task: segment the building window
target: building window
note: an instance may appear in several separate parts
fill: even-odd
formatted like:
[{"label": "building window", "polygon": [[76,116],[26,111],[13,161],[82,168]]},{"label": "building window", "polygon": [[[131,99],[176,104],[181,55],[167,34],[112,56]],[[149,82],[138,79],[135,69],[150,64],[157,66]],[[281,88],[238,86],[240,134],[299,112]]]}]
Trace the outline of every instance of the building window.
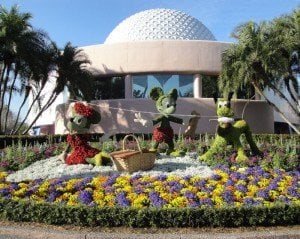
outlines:
[{"label": "building window", "polygon": [[150,90],[154,87],[161,87],[164,92],[168,92],[174,88],[178,90],[179,97],[193,97],[193,75],[181,75],[161,74],[155,74],[151,75],[132,75],[133,89],[133,96],[136,98],[148,98]]},{"label": "building window", "polygon": [[94,100],[118,99],[124,99],[125,97],[125,76],[108,76],[102,77],[104,76],[100,76],[95,78],[95,91]]}]

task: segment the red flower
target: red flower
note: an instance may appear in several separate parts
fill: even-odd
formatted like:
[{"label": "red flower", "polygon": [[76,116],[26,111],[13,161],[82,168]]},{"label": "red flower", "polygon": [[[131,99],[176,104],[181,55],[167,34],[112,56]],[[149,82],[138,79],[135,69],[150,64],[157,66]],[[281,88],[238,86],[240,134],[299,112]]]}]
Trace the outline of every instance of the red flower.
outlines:
[{"label": "red flower", "polygon": [[161,143],[162,142],[168,142],[172,141],[174,136],[173,129],[170,127],[166,128],[156,127],[153,131],[153,139],[157,142]]},{"label": "red flower", "polygon": [[93,108],[91,106],[87,105],[84,104],[80,102],[76,102],[74,106],[75,112],[80,115],[87,117],[90,117],[93,113]]},{"label": "red flower", "polygon": [[86,163],[85,159],[88,158],[92,158],[101,151],[97,149],[93,148],[87,143],[88,139],[87,135],[78,134],[76,135],[70,135],[70,133],[67,137],[67,141],[71,147],[72,151],[70,155],[68,155],[65,161],[67,165],[76,164],[84,164]]}]

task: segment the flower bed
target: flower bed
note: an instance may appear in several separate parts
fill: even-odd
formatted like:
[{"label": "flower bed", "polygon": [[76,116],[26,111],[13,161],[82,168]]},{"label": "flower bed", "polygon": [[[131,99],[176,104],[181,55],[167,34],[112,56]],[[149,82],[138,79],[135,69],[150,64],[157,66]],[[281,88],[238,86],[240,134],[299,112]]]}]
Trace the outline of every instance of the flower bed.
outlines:
[{"label": "flower bed", "polygon": [[[138,174],[132,175],[123,175],[99,176],[69,179],[59,178],[47,180],[40,179],[20,182],[9,182],[5,180],[9,172],[4,170],[0,174],[0,217],[13,220],[25,220],[40,221],[50,223],[73,223],[81,225],[132,226],[199,226],[203,225],[220,226],[275,225],[300,223],[300,175],[296,159],[299,149],[294,138],[285,142],[281,138],[268,142],[269,150],[265,150],[265,156],[250,165],[234,165],[230,158],[234,153],[223,152],[223,159],[216,159],[212,164],[213,175],[209,177],[202,177],[198,175],[182,176],[163,173],[155,176]],[[114,222],[113,216],[95,216],[103,212],[112,213],[118,222]],[[20,212],[24,215],[18,219],[13,215]],[[41,217],[47,212],[49,216],[47,220]],[[166,218],[172,219],[176,214],[178,218],[170,222]],[[81,219],[75,219],[71,212],[75,213]],[[101,222],[99,218],[105,220],[106,217],[107,222]],[[283,162],[293,162],[287,165]],[[207,218],[213,217],[215,221]],[[164,219],[158,220],[163,215]],[[141,222],[142,219],[148,222]]]}]

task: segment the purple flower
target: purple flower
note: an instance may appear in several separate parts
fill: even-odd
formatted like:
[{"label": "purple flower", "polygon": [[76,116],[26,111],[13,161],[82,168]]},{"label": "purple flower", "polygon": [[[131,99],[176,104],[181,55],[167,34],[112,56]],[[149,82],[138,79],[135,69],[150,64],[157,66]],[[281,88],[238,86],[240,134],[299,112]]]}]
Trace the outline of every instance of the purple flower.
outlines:
[{"label": "purple flower", "polygon": [[90,191],[84,190],[80,192],[78,198],[79,202],[83,203],[87,205],[89,205],[93,200],[92,192]]},{"label": "purple flower", "polygon": [[191,200],[193,201],[189,201],[189,206],[193,208],[199,207],[201,205],[199,201],[195,201]]},{"label": "purple flower", "polygon": [[211,176],[211,179],[217,181],[221,179],[223,177],[219,176],[221,175],[215,174]]},{"label": "purple flower", "polygon": [[225,187],[232,186],[235,184],[233,180],[232,179],[228,179],[228,180],[227,182],[226,180]]},{"label": "purple flower", "polygon": [[92,181],[92,177],[87,177],[83,179],[79,182],[77,183],[76,184],[74,187],[76,191],[80,191],[84,189],[87,185],[89,183]]},{"label": "purple flower", "polygon": [[166,201],[160,197],[159,193],[154,191],[150,191],[152,192],[149,192],[149,198],[151,202],[154,207],[159,207],[159,208],[166,204]]},{"label": "purple flower", "polygon": [[103,187],[105,187],[112,186],[116,181],[116,179],[120,176],[117,174],[110,176],[106,182],[104,184],[103,182]]},{"label": "purple flower", "polygon": [[119,206],[124,207],[129,207],[131,205],[130,201],[126,198],[126,194],[123,190],[122,192],[118,193],[116,197],[116,200]]},{"label": "purple flower", "polygon": [[248,207],[251,206],[256,206],[261,205],[261,202],[258,200],[256,200],[252,198],[245,198],[243,202],[244,206]]},{"label": "purple flower", "polygon": [[296,197],[296,198],[300,199],[300,193],[297,191],[298,190],[292,187],[288,187],[287,190],[287,191],[292,197]]},{"label": "purple flower", "polygon": [[228,190],[226,190],[222,193],[222,197],[225,202],[229,205],[233,205],[234,201],[234,197],[232,192]]},{"label": "purple flower", "polygon": [[11,189],[9,188],[1,188],[0,191],[0,195],[5,197],[9,195],[10,195]]},{"label": "purple flower", "polygon": [[213,206],[213,202],[211,198],[203,198],[205,199],[200,199],[199,202],[200,205],[207,206]]},{"label": "purple flower", "polygon": [[256,193],[257,198],[258,197],[260,197],[265,199],[269,198],[268,190],[266,189],[262,189],[260,190]]},{"label": "purple flower", "polygon": [[244,185],[236,185],[236,190],[237,190],[244,193],[247,191],[247,187]]},{"label": "purple flower", "polygon": [[48,196],[46,200],[48,202],[54,202],[56,198],[62,195],[62,192],[58,191],[53,191],[55,192],[51,192]]},{"label": "purple flower", "polygon": [[140,194],[144,192],[144,188],[142,187],[135,187],[133,190],[135,193]]},{"label": "purple flower", "polygon": [[183,185],[176,181],[171,181],[169,182],[170,188],[170,192],[173,193],[175,192],[179,193],[183,187]]},{"label": "purple flower", "polygon": [[199,188],[200,189],[206,188],[205,187],[205,186],[207,182],[205,179],[201,179],[201,180],[195,182],[194,185],[194,186]]},{"label": "purple flower", "polygon": [[184,196],[188,199],[194,199],[192,200],[197,199],[197,197],[193,192],[189,191],[185,191],[184,194]]}]

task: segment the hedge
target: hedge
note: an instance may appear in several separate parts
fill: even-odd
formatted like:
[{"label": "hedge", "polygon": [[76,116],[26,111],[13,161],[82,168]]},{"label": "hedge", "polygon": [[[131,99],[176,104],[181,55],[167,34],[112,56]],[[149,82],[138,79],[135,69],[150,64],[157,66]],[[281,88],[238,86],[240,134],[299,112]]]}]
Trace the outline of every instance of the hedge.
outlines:
[{"label": "hedge", "polygon": [[91,207],[83,205],[79,206],[72,206],[44,203],[37,203],[22,200],[18,201],[7,199],[0,199],[0,219],[15,221],[37,222],[42,223],[58,225],[63,225],[113,227],[118,227],[122,226],[135,228],[152,227],[162,228],[177,227],[226,227],[259,226],[300,225],[300,205],[292,204],[278,204],[271,206],[243,207],[205,208],[192,208],[170,209],[149,208],[145,209],[129,208],[119,208],[121,207],[107,208]]}]

